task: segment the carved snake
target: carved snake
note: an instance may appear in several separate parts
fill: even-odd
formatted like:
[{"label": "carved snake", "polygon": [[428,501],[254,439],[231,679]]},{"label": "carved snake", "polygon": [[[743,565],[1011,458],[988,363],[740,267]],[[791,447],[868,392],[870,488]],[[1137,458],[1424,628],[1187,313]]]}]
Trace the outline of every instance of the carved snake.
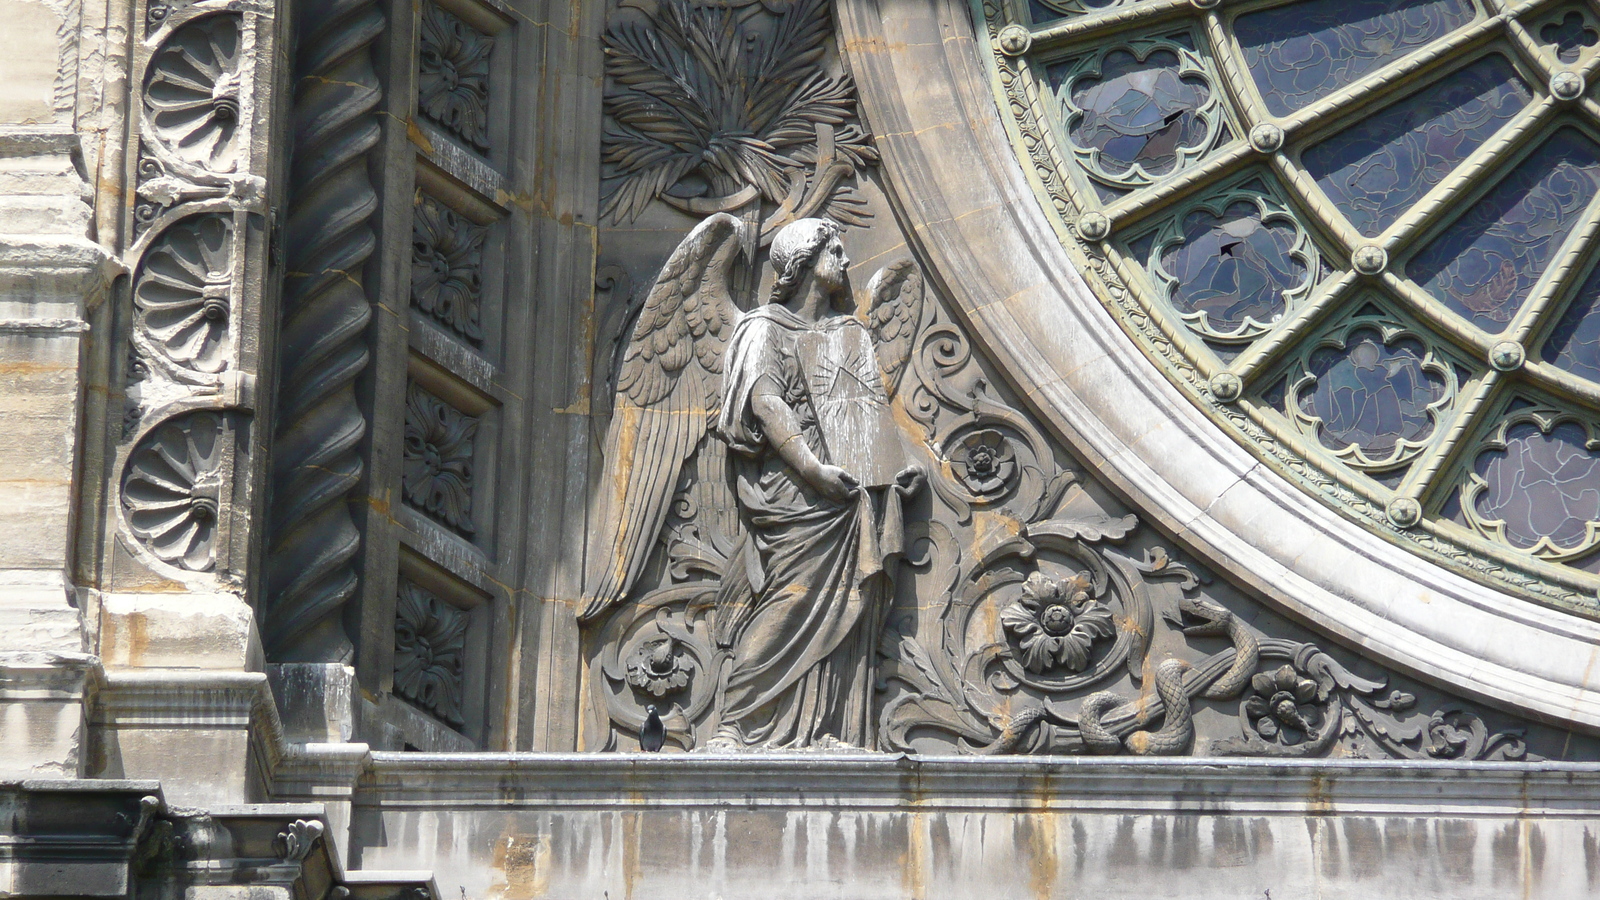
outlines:
[{"label": "carved snake", "polygon": [[1219,605],[1203,599],[1185,597],[1179,603],[1180,613],[1200,620],[1200,624],[1183,627],[1185,636],[1208,636],[1226,634],[1233,645],[1235,658],[1229,669],[1198,695],[1207,699],[1231,699],[1238,696],[1248,683],[1259,664],[1260,644],[1253,632],[1232,613]]},{"label": "carved snake", "polygon": [[1105,712],[1125,704],[1123,698],[1111,692],[1099,692],[1085,699],[1079,714],[1080,738],[1091,753],[1106,755],[1118,753],[1125,748],[1136,755],[1177,755],[1188,751],[1194,741],[1194,729],[1187,690],[1184,684],[1184,675],[1190,668],[1189,663],[1179,659],[1167,659],[1158,665],[1154,678],[1155,689],[1164,706],[1163,725],[1156,731],[1140,730],[1131,734],[1124,740],[1120,739],[1101,724],[1101,717]]},{"label": "carved snake", "polygon": [[[1140,730],[1122,740],[1101,723],[1106,713],[1125,704],[1124,698],[1112,692],[1100,692],[1087,697],[1081,706],[1078,725],[1080,738],[1088,752],[1099,755],[1118,754],[1125,749],[1137,755],[1171,755],[1185,752],[1193,744],[1194,732],[1189,693],[1183,682],[1190,665],[1180,659],[1166,659],[1157,668],[1153,683],[1165,713],[1162,727],[1156,731]],[[1183,627],[1186,636],[1209,636],[1226,634],[1233,646],[1234,658],[1229,668],[1196,695],[1208,699],[1230,699],[1240,695],[1259,666],[1260,642],[1251,630],[1231,612],[1217,604],[1198,598],[1183,598],[1179,604],[1180,615],[1200,623]],[[997,739],[977,752],[985,755],[1011,753],[1041,720],[1067,724],[1039,706],[1021,710],[1007,722]]]}]

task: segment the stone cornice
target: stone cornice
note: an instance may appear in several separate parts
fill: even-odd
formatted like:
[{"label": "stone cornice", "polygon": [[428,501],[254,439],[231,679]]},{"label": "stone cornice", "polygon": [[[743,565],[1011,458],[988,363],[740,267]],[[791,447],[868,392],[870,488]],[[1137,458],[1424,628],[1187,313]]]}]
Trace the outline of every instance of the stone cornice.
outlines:
[{"label": "stone cornice", "polygon": [[651,754],[440,754],[375,752],[355,803],[393,809],[409,807],[544,807],[627,808],[713,805],[848,808],[855,810],[965,810],[1226,811],[1233,813],[1575,816],[1600,818],[1600,763],[1468,763],[1329,760],[937,757],[872,754],[655,755]]}]

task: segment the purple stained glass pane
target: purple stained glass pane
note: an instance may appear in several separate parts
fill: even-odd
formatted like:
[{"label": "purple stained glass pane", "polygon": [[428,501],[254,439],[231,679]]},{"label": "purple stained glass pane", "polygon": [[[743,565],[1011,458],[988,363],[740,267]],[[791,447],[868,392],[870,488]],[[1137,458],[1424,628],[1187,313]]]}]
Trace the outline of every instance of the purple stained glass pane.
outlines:
[{"label": "purple stained glass pane", "polygon": [[1388,63],[1401,58],[1472,21],[1475,12],[1470,0],[1308,0],[1241,15],[1233,27],[1246,61],[1271,114],[1282,116],[1303,108]]},{"label": "purple stained glass pane", "polygon": [[1210,328],[1223,333],[1234,332],[1249,319],[1262,324],[1270,323],[1285,311],[1284,292],[1304,284],[1308,277],[1306,263],[1291,254],[1298,238],[1295,229],[1283,221],[1266,222],[1255,203],[1240,201],[1229,204],[1221,217],[1203,209],[1189,213],[1183,221],[1183,243],[1167,247],[1161,254],[1161,268],[1176,280],[1169,293],[1169,301],[1183,313],[1205,312]]},{"label": "purple stained glass pane", "polygon": [[1130,50],[1120,49],[1106,54],[1098,77],[1079,78],[1071,87],[1071,102],[1080,111],[1067,125],[1075,145],[1099,150],[1100,167],[1109,174],[1123,174],[1137,164],[1149,175],[1165,175],[1177,167],[1180,150],[1197,148],[1206,142],[1208,127],[1197,111],[1210,99],[1211,89],[1197,74],[1180,74],[1180,59],[1174,50],[1153,49],[1142,62]]},{"label": "purple stained glass pane", "polygon": [[1408,264],[1407,273],[1435,297],[1489,333],[1502,332],[1600,188],[1600,145],[1571,128],[1562,129],[1501,180],[1480,202],[1470,208]]},{"label": "purple stained glass pane", "polygon": [[1355,444],[1369,460],[1378,461],[1390,457],[1402,441],[1420,441],[1433,432],[1434,424],[1427,409],[1446,395],[1448,385],[1438,372],[1423,369],[1427,349],[1417,340],[1404,337],[1386,345],[1377,329],[1361,328],[1351,334],[1344,349],[1324,348],[1311,354],[1308,371],[1317,380],[1297,396],[1301,412],[1321,420],[1317,432],[1320,441],[1330,449],[1341,450]]},{"label": "purple stained glass pane", "polygon": [[1477,457],[1474,469],[1487,485],[1475,498],[1476,511],[1484,520],[1503,520],[1506,539],[1517,548],[1531,549],[1547,536],[1558,549],[1577,549],[1587,540],[1587,523],[1600,520],[1600,457],[1586,447],[1586,430],[1573,423],[1560,423],[1546,435],[1533,423],[1518,423],[1507,430],[1505,450],[1488,450]]},{"label": "purple stained glass pane", "polygon": [[1503,55],[1489,55],[1305,151],[1302,159],[1308,172],[1362,235],[1378,235],[1530,102],[1532,94]]},{"label": "purple stained glass pane", "polygon": [[1597,266],[1581,286],[1544,345],[1543,355],[1546,360],[1572,373],[1591,380],[1600,381],[1600,266]]}]

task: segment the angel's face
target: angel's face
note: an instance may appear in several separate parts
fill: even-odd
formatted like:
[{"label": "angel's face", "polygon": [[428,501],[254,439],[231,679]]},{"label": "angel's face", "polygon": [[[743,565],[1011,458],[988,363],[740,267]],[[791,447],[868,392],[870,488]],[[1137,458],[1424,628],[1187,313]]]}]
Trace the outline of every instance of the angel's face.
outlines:
[{"label": "angel's face", "polygon": [[815,274],[818,283],[836,303],[851,300],[848,275],[849,258],[839,237],[836,235],[830,238],[819,254],[816,265]]}]

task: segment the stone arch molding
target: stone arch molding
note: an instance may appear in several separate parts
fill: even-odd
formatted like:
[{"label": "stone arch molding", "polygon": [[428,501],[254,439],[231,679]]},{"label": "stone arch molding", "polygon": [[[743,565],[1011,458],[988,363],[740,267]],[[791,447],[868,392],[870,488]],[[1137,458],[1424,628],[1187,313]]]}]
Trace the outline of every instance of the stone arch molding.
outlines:
[{"label": "stone arch molding", "polygon": [[840,46],[859,88],[861,113],[876,137],[891,196],[933,279],[986,350],[1049,426],[1147,518],[1216,568],[1286,612],[1370,657],[1494,704],[1551,722],[1600,731],[1600,623],[1512,597],[1435,565],[1347,520],[1262,464],[1174,388],[1111,318],[1062,249],[1008,142],[975,41],[971,9],[963,0],[852,0],[838,4]]}]

